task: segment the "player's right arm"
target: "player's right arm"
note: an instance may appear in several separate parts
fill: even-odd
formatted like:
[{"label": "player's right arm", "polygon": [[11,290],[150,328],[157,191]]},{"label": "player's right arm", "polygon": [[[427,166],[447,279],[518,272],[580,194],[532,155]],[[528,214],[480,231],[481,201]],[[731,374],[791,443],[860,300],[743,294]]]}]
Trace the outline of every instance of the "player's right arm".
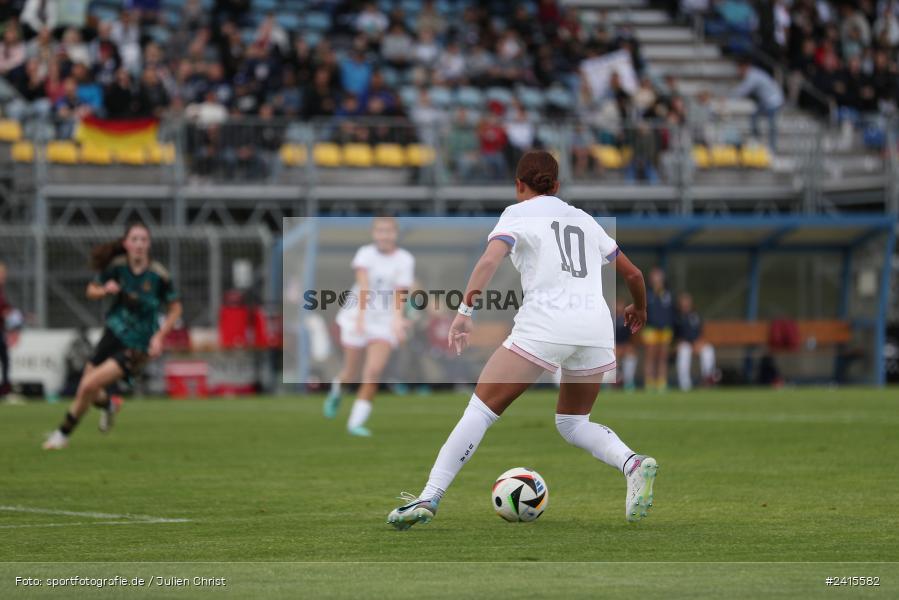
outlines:
[{"label": "player's right arm", "polygon": [[[477,296],[482,294],[501,264],[509,252],[509,246],[507,242],[497,238],[490,241],[484,253],[475,266],[470,277],[463,296],[463,300],[467,306],[473,306]],[[457,314],[448,333],[448,346],[460,354],[468,344],[468,335],[472,331],[473,325],[471,317],[460,314]]]},{"label": "player's right arm", "polygon": [[89,300],[99,300],[108,295],[115,295],[119,293],[120,287],[118,283],[113,279],[109,279],[104,282],[92,281],[87,285],[86,295]]},{"label": "player's right arm", "polygon": [[645,325],[647,318],[646,287],[642,273],[620,250],[615,258],[616,272],[624,279],[634,302],[625,308],[624,317],[625,326],[629,327],[632,333],[636,333]]}]

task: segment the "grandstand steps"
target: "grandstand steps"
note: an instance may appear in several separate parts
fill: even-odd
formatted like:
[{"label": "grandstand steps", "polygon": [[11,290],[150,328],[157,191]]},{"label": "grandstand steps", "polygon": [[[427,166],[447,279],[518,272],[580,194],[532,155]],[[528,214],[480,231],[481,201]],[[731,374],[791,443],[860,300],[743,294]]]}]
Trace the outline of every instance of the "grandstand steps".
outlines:
[{"label": "grandstand steps", "polygon": [[689,28],[676,26],[639,26],[634,28],[637,39],[643,44],[651,44],[662,43],[666,44],[677,43],[684,43],[695,44],[695,39],[693,33]]},{"label": "grandstand steps", "polygon": [[643,57],[651,63],[664,62],[689,61],[701,60],[706,62],[721,58],[721,52],[719,48],[705,44],[678,44],[653,42],[645,45],[642,50]]}]

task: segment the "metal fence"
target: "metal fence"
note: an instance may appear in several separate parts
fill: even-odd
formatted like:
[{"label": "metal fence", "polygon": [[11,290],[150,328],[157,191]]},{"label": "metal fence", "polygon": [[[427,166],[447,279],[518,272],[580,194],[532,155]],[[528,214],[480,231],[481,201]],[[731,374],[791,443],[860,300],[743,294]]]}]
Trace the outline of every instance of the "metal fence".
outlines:
[{"label": "metal fence", "polygon": [[[87,264],[93,245],[121,237],[123,230],[116,228],[56,228],[0,226],[0,258],[8,268],[7,294],[12,304],[23,309],[30,325],[41,327],[97,326],[102,323],[104,304],[86,300],[85,287],[94,275]],[[169,270],[183,300],[185,323],[191,326],[212,326],[216,324],[224,292],[234,286],[233,266],[236,260],[248,261],[252,267],[253,283],[248,289],[262,302],[270,303],[278,299],[278,293],[269,289],[273,242],[268,229],[264,227],[233,229],[207,227],[186,229],[170,228],[154,228],[152,232],[152,256]]]}]

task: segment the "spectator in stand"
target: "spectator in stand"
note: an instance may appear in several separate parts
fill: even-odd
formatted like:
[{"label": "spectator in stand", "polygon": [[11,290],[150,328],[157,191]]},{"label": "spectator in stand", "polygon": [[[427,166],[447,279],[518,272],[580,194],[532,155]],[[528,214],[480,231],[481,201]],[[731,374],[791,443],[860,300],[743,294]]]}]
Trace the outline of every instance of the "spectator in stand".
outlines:
[{"label": "spectator in stand", "polygon": [[508,177],[508,165],[505,158],[508,141],[505,130],[499,123],[498,118],[491,110],[481,120],[478,130],[478,136],[480,148],[481,160],[485,168],[488,179],[495,181]]},{"label": "spectator in stand", "polygon": [[387,63],[396,68],[405,68],[413,57],[414,45],[413,39],[406,30],[403,24],[399,22],[394,22],[382,39],[381,46],[381,55]]},{"label": "spectator in stand", "polygon": [[16,70],[21,70],[25,63],[26,59],[26,49],[25,44],[21,41],[18,29],[17,27],[8,26],[3,33],[2,43],[0,41],[0,76],[11,78]]},{"label": "spectator in stand", "polygon": [[361,11],[356,18],[354,24],[355,30],[364,36],[373,47],[377,47],[380,43],[381,38],[388,27],[389,21],[386,15],[380,11],[376,3],[372,2],[367,2],[363,7]]},{"label": "spectator in stand", "polygon": [[428,29],[419,31],[419,36],[413,51],[413,55],[416,62],[419,66],[430,68],[436,61],[439,55],[440,51],[434,32]]},{"label": "spectator in stand", "polygon": [[30,40],[26,45],[26,53],[28,58],[38,58],[43,66],[46,67],[52,61],[56,59],[57,51],[57,44],[53,37],[50,29],[45,27],[40,30],[35,37]]},{"label": "spectator in stand", "polygon": [[442,36],[447,29],[447,24],[446,20],[443,16],[437,9],[434,0],[426,0],[423,5],[417,17],[416,28],[418,31],[427,30],[434,32],[437,36]]},{"label": "spectator in stand", "polygon": [[358,40],[354,43],[354,47],[349,57],[340,62],[340,77],[341,85],[344,91],[358,96],[362,96],[367,92],[373,69],[372,65],[366,58]]},{"label": "spectator in stand", "polygon": [[732,97],[740,98],[745,97],[752,97],[756,104],[756,109],[752,117],[752,132],[755,137],[760,137],[759,121],[762,116],[768,121],[769,129],[768,144],[771,151],[775,153],[777,145],[777,116],[784,103],[783,93],[778,83],[767,73],[761,69],[752,65],[748,59],[742,59],[739,64],[739,71],[742,81],[732,93]]},{"label": "spectator in stand", "polygon": [[116,45],[123,64],[133,75],[140,72],[141,64],[140,26],[131,11],[124,10],[119,13],[119,18],[112,24],[109,37]]},{"label": "spectator in stand", "polygon": [[456,111],[452,126],[447,133],[446,143],[447,155],[451,169],[455,172],[458,181],[465,182],[473,180],[480,169],[479,139],[474,129],[470,124],[467,112],[463,107]]},{"label": "spectator in stand", "polygon": [[430,95],[426,88],[419,89],[418,101],[411,111],[410,117],[418,132],[418,137],[424,144],[435,145],[437,141],[437,136],[440,125],[444,122],[445,112],[433,105]]},{"label": "spectator in stand", "polygon": [[160,80],[156,70],[148,67],[142,73],[139,89],[139,109],[138,114],[145,116],[160,117],[168,104],[169,98],[164,86]]},{"label": "spectator in stand", "polygon": [[509,159],[506,164],[517,164],[521,156],[526,152],[534,148],[535,134],[535,126],[529,117],[522,104],[516,101],[510,109],[510,115],[505,124],[505,129],[509,144]]},{"label": "spectator in stand", "polygon": [[107,117],[112,119],[129,118],[138,114],[140,110],[140,99],[135,89],[129,72],[125,68],[121,68],[116,72],[115,81],[107,87],[104,96],[104,101]]},{"label": "spectator in stand", "polygon": [[71,73],[77,84],[77,95],[81,103],[90,107],[92,113],[97,114],[102,114],[103,110],[103,91],[101,86],[94,82],[86,64],[77,63],[72,66]]},{"label": "spectator in stand", "polygon": [[435,67],[434,79],[436,84],[452,86],[460,83],[465,76],[466,66],[465,58],[458,43],[451,40],[440,54]]},{"label": "spectator in stand", "polygon": [[675,319],[674,330],[674,335],[676,342],[676,364],[679,386],[682,391],[692,390],[691,363],[693,354],[699,355],[701,379],[704,385],[712,385],[715,381],[715,352],[713,347],[702,339],[703,320],[693,306],[692,296],[688,293],[681,293],[678,298],[678,311]]}]

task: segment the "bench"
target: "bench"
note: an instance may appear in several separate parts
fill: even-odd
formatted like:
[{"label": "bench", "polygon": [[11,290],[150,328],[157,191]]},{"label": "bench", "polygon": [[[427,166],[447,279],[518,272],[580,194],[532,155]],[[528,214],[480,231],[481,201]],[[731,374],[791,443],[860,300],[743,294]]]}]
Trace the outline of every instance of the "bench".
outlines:
[{"label": "bench", "polygon": [[[704,323],[703,339],[716,347],[765,346],[769,343],[770,323],[766,321],[720,320],[714,320]],[[852,333],[849,321],[839,320],[797,320],[800,348],[841,345],[851,341]]]}]

